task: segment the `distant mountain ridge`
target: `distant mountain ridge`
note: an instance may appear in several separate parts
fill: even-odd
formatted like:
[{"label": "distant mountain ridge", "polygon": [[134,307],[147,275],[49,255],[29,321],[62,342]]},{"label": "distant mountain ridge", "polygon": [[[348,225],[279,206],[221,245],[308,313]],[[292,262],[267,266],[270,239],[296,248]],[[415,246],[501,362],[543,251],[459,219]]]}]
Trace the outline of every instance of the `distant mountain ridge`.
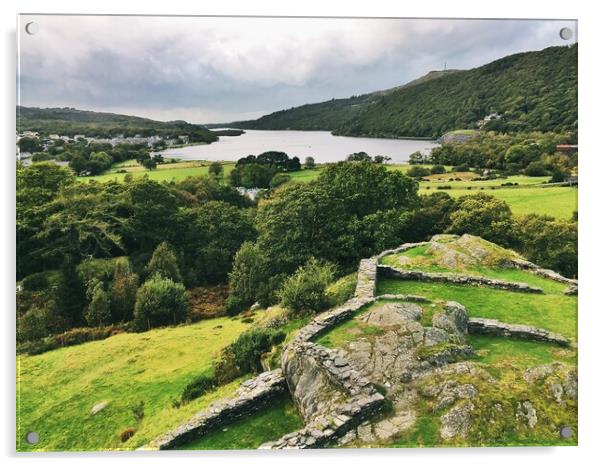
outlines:
[{"label": "distant mountain ridge", "polygon": [[43,134],[58,134],[72,137],[79,134],[98,137],[111,137],[119,135],[132,136],[138,135],[145,136],[157,135],[168,137],[188,136],[191,142],[212,142],[217,141],[218,137],[204,126],[185,122],[180,120],[167,122],[157,121],[141,117],[113,113],[82,110],[68,107],[58,108],[44,108],[17,106],[17,128],[20,132],[25,131],[34,131]]},{"label": "distant mountain ridge", "polygon": [[539,51],[518,53],[469,70],[433,71],[422,77],[401,86],[358,96],[305,105],[275,112],[255,120],[228,123],[228,126],[249,129],[329,130],[339,135],[378,137],[438,137],[446,132],[460,128],[477,128],[481,120],[489,114],[498,113],[502,118],[487,123],[488,128],[503,131],[577,131],[577,58],[578,48],[576,44],[564,47],[550,47]]}]

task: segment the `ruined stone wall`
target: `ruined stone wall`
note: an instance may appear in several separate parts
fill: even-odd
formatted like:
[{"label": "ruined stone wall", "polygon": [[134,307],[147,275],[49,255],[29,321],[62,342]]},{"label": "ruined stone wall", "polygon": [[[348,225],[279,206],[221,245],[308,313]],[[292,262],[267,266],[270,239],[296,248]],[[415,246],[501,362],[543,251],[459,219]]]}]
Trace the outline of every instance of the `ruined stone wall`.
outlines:
[{"label": "ruined stone wall", "polygon": [[528,261],[520,259],[514,259],[512,262],[514,266],[521,269],[528,270],[540,276],[562,283],[569,285],[569,287],[565,290],[565,294],[570,295],[578,295],[578,280],[565,277],[558,273],[552,270],[539,267],[538,265]]},{"label": "ruined stone wall", "polygon": [[442,273],[431,273],[414,270],[402,270],[386,265],[378,265],[378,275],[382,277],[397,278],[397,279],[422,281],[439,282],[476,286],[484,286],[497,289],[528,293],[543,293],[542,288],[533,287],[524,283],[506,281],[477,276]]},{"label": "ruined stone wall", "polygon": [[209,432],[269,406],[274,399],[284,395],[287,391],[285,380],[280,369],[263,373],[253,379],[243,382],[233,398],[222,400],[215,402],[206,409],[199,412],[187,422],[160,436],[141,449],[146,450],[159,450],[172,449],[201,437]]},{"label": "ruined stone wall", "polygon": [[384,398],[375,388],[369,380],[351,366],[342,353],[311,342],[299,342],[289,345],[283,357],[283,369],[289,389],[307,424],[300,430],[287,434],[278,440],[261,445],[261,449],[312,448],[324,446],[336,440],[368,418],[377,413],[384,405]]},{"label": "ruined stone wall", "polygon": [[509,324],[494,319],[476,318],[469,318],[468,323],[468,331],[472,334],[479,334],[519,338],[523,339],[553,343],[562,346],[569,346],[569,340],[559,334],[540,328],[517,324]]}]

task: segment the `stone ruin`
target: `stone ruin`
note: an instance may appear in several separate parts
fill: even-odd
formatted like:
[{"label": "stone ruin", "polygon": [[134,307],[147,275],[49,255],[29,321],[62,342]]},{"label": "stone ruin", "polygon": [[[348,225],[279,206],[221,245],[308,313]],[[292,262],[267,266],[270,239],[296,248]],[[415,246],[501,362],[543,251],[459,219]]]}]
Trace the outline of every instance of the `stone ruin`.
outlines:
[{"label": "stone ruin", "polygon": [[[303,428],[260,446],[261,449],[301,449],[348,445],[352,446],[373,445],[385,442],[412,426],[416,419],[416,404],[421,397],[432,397],[439,408],[453,406],[441,419],[440,435],[444,439],[466,436],[477,390],[474,385],[454,382],[455,375],[470,374],[492,384],[491,375],[465,359],[474,354],[472,347],[466,343],[467,335],[473,333],[529,339],[565,346],[570,343],[565,337],[546,330],[523,325],[508,324],[491,319],[469,318],[465,307],[455,302],[446,302],[433,315],[429,327],[420,322],[426,307],[436,305],[424,297],[408,295],[376,295],[376,284],[379,276],[469,284],[537,294],[543,291],[525,284],[468,276],[408,272],[377,264],[380,258],[388,254],[400,252],[426,243],[410,243],[361,261],[358,270],[355,296],[342,305],[318,315],[298,332],[282,351],[281,369],[265,372],[243,383],[234,398],[216,402],[184,424],[154,440],[143,449],[171,449],[197,438],[212,430],[264,408],[276,397],[289,393],[305,423]],[[312,341],[367,306],[372,306],[360,317],[364,323],[380,330],[370,339],[359,339],[345,343],[341,348],[331,349]],[[567,284],[576,289],[577,282],[522,260],[514,265]],[[522,415],[527,423],[533,423],[532,406],[522,404],[518,408],[517,419]],[[576,397],[576,375],[571,371],[569,379],[563,392]],[[425,388],[421,383],[426,377],[446,376],[441,384]]]}]

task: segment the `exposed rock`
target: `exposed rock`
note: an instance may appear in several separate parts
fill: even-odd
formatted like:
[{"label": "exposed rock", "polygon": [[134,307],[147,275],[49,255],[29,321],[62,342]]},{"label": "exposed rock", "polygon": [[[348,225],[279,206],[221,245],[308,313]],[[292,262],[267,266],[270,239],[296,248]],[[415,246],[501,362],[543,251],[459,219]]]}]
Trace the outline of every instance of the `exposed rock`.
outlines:
[{"label": "exposed rock", "polygon": [[95,415],[106,408],[108,406],[109,402],[107,401],[103,401],[93,406],[90,412],[91,415]]},{"label": "exposed rock", "polygon": [[522,421],[526,422],[530,429],[534,428],[538,421],[537,414],[535,409],[533,405],[530,401],[525,401],[521,403],[519,402],[517,407],[516,418],[518,421]]},{"label": "exposed rock", "polygon": [[441,417],[441,423],[440,434],[443,439],[464,438],[467,436],[471,423],[471,413],[474,409],[473,402],[468,401],[457,404]]},{"label": "exposed rock", "polygon": [[576,285],[570,285],[568,288],[563,291],[564,294],[568,296],[577,296],[578,294],[578,286]]},{"label": "exposed rock", "polygon": [[524,374],[524,379],[531,384],[542,380],[548,393],[559,404],[563,404],[569,400],[577,400],[578,394],[578,378],[576,369],[561,363],[551,363],[527,369]]}]

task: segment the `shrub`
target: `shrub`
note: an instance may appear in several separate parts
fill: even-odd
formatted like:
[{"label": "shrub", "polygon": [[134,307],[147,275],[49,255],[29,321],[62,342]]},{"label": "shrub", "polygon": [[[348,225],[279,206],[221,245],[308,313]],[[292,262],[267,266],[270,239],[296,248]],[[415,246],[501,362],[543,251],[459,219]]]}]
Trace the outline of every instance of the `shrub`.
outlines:
[{"label": "shrub", "polygon": [[21,282],[22,288],[27,291],[40,291],[47,288],[49,284],[47,275],[43,272],[39,272],[28,276],[24,278]]},{"label": "shrub", "polygon": [[169,279],[175,282],[181,282],[182,280],[178,265],[176,254],[166,242],[162,242],[155,250],[147,267],[147,272],[149,277],[158,276],[162,278]]},{"label": "shrub", "polygon": [[97,282],[92,291],[90,302],[85,312],[85,318],[89,326],[100,326],[108,324],[111,322],[110,300],[109,295],[104,289],[101,282]]},{"label": "shrub", "polygon": [[442,165],[435,165],[431,167],[430,172],[432,174],[442,174],[446,173],[446,170],[444,166]]},{"label": "shrub", "polygon": [[306,264],[298,269],[293,275],[286,279],[278,294],[283,306],[294,312],[309,311],[316,312],[325,309],[330,306],[326,290],[327,286],[333,281],[335,270],[334,265],[327,263],[321,263],[312,257]]},{"label": "shrub", "polygon": [[457,208],[450,216],[450,224],[447,231],[449,233],[462,234],[466,233],[478,236],[504,246],[513,246],[516,242],[516,225],[509,207],[507,203],[488,194],[480,193],[472,195],[463,196],[458,199]]},{"label": "shrub", "polygon": [[188,384],[187,384],[182,393],[180,399],[182,404],[185,404],[201,396],[212,389],[216,386],[216,381],[214,377],[204,374],[197,377]]},{"label": "shrub", "polygon": [[136,433],[136,429],[129,427],[125,429],[120,433],[120,438],[121,442],[125,442],[129,440]]},{"label": "shrub", "polygon": [[286,334],[278,330],[259,327],[242,333],[236,340],[225,348],[222,353],[222,358],[215,364],[215,379],[220,384],[226,383],[244,374],[251,372],[256,373],[262,371],[261,360],[262,355],[267,352],[274,346],[284,341]]},{"label": "shrub", "polygon": [[548,175],[548,172],[542,162],[534,161],[530,163],[529,164],[525,170],[525,175],[534,177],[539,176],[544,176]]},{"label": "shrub", "polygon": [[470,171],[470,167],[469,166],[465,164],[463,164],[453,167],[452,171],[455,172],[466,172]]},{"label": "shrub", "polygon": [[329,306],[336,306],[342,304],[353,297],[354,295],[357,282],[357,273],[354,272],[345,276],[328,286],[326,290],[326,294],[329,302]]},{"label": "shrub", "polygon": [[110,301],[112,318],[114,322],[124,321],[128,321],[132,319],[136,298],[136,294],[138,287],[138,274],[132,273],[130,264],[128,258],[119,258],[116,262],[113,277],[113,281],[111,287],[111,296]]},{"label": "shrub", "polygon": [[290,175],[283,173],[276,173],[272,178],[269,185],[270,188],[275,188],[287,182],[291,179]]},{"label": "shrub", "polygon": [[40,339],[46,336],[50,333],[50,329],[52,325],[53,317],[52,312],[46,308],[36,308],[34,307],[29,310],[17,320],[17,341],[31,341]]},{"label": "shrub", "polygon": [[190,306],[188,294],[181,283],[176,283],[170,279],[162,278],[154,276],[142,285],[138,290],[136,296],[136,302],[134,312],[134,318],[136,326],[139,330],[147,330],[156,326],[181,323],[185,319]]},{"label": "shrub", "polygon": [[420,178],[426,176],[427,176],[431,173],[429,169],[425,167],[418,165],[412,165],[408,170],[406,173],[408,176],[416,178]]},{"label": "shrub", "polygon": [[210,175],[216,178],[220,178],[222,177],[224,172],[223,165],[219,162],[215,161],[210,164],[208,170],[209,175]]},{"label": "shrub", "polygon": [[226,307],[228,314],[232,315],[236,314],[252,304],[257,300],[264,301],[260,304],[266,304],[264,292],[267,288],[269,279],[268,280],[267,262],[256,243],[244,242],[234,257],[232,272],[229,275],[229,290],[230,294],[226,303]]}]

